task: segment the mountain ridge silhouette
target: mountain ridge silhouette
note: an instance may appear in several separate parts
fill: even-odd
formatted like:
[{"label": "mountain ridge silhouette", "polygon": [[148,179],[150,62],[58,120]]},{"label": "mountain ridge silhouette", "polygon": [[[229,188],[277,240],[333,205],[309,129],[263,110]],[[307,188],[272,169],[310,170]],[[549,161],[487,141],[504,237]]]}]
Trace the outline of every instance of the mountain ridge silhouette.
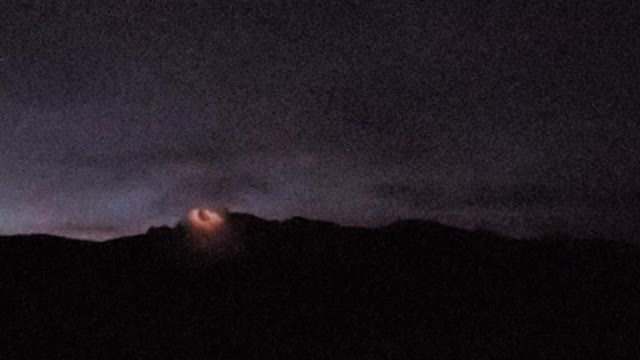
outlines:
[{"label": "mountain ridge silhouette", "polygon": [[102,242],[81,241],[46,235],[0,237],[0,286],[2,319],[0,326],[0,356],[11,359],[64,358],[199,359],[217,357],[256,358],[470,358],[629,358],[640,354],[640,252],[638,245],[612,241],[556,239],[551,238],[520,240],[481,230],[466,230],[423,220],[402,220],[375,228],[352,227],[298,217],[282,221],[265,220],[249,214],[229,213],[225,215],[224,236],[231,244],[222,249],[193,247],[186,226],[152,227],[146,233]]}]

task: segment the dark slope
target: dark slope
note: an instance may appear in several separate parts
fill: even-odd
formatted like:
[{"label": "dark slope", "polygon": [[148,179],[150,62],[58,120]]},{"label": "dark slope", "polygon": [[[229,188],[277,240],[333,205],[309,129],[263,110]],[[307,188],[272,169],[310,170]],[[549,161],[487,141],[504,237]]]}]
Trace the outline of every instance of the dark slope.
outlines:
[{"label": "dark slope", "polygon": [[637,358],[640,354],[640,250],[634,245],[594,241],[516,241],[485,232],[470,232],[428,222],[404,221],[376,229],[350,228],[298,218],[276,223],[244,214],[228,214],[225,233],[234,245],[219,252],[193,250],[181,229],[158,228],[142,235],[98,244],[44,236],[0,238],[1,306],[0,359],[102,359],[317,358],[488,358]]}]

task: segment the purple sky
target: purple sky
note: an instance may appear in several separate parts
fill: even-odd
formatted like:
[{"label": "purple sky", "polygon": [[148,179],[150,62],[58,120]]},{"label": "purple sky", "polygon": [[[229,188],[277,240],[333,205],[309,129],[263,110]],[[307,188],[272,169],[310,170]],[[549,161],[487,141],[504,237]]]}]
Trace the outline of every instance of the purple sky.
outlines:
[{"label": "purple sky", "polygon": [[46,232],[101,239],[143,231],[151,225],[173,224],[193,206],[225,207],[277,219],[298,215],[352,224],[375,225],[406,217],[428,218],[471,228],[479,226],[521,236],[557,231],[638,239],[640,206],[640,5],[635,1],[427,1],[423,2],[295,1],[72,1],[8,1],[0,6],[0,233]]}]

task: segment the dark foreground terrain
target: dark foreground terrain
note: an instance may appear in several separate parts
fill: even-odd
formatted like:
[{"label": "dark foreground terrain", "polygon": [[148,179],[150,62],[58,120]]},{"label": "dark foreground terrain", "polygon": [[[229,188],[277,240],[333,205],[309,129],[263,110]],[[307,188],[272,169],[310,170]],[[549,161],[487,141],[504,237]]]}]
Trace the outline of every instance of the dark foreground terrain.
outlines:
[{"label": "dark foreground terrain", "polygon": [[640,248],[616,242],[556,240],[511,240],[486,232],[470,232],[428,222],[406,221],[375,229],[350,228],[298,218],[274,223],[243,214],[229,214],[224,228],[225,245],[219,249],[194,246],[184,228],[157,228],[144,235],[101,243],[82,242],[46,236],[0,237],[0,359],[221,359],[244,358],[275,359],[411,359],[640,358]]}]

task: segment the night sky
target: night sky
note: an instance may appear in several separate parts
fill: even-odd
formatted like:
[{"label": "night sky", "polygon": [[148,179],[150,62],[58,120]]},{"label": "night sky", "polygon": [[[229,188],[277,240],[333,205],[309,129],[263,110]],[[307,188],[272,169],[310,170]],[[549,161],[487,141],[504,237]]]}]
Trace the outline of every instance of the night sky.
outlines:
[{"label": "night sky", "polygon": [[245,212],[272,219],[302,216],[357,225],[378,225],[409,217],[435,220],[472,229],[480,226],[520,237],[559,231],[580,235],[640,240],[640,125],[640,3],[636,1],[236,1],[5,1],[0,6],[0,234],[42,232],[98,239],[145,231],[151,225],[174,224],[193,206],[207,206]]}]

